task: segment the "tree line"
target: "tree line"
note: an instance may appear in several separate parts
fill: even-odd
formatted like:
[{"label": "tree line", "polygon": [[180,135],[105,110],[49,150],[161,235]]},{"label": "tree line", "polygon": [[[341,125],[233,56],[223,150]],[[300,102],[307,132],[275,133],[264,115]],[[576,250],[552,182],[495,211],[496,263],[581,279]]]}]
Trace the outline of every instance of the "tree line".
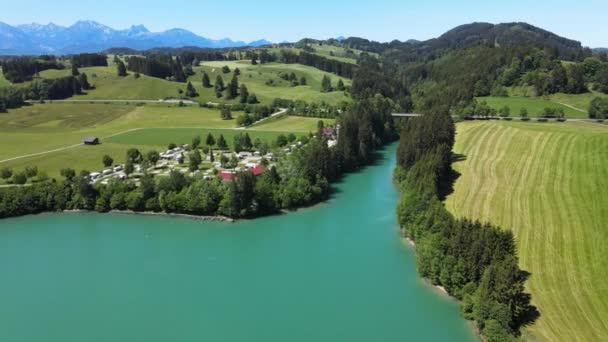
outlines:
[{"label": "tree line", "polygon": [[71,63],[78,68],[87,67],[104,66],[108,66],[107,60],[107,56],[105,54],[91,53],[80,53],[82,54],[75,55],[71,57]]},{"label": "tree line", "polygon": [[153,54],[155,55],[149,55],[145,57],[135,56],[128,57],[125,59],[127,63],[127,69],[130,71],[150,76],[169,80],[177,82],[186,82],[187,76],[184,71],[183,65],[179,57],[174,58],[170,55]]},{"label": "tree line", "polygon": [[286,64],[300,64],[313,67],[323,71],[333,73],[341,77],[352,79],[357,68],[357,65],[350,63],[328,58],[320,55],[303,51],[298,53],[288,50],[282,49],[278,57],[279,61]]},{"label": "tree line", "polygon": [[69,76],[53,79],[38,79],[27,85],[22,87],[6,87],[0,88],[0,112],[4,112],[8,109],[13,109],[21,107],[25,104],[25,99],[36,100],[56,100],[68,98],[72,96],[82,94],[83,90],[92,89],[93,86],[88,82],[86,73],[82,73],[77,76]]},{"label": "tree line", "polygon": [[453,296],[461,300],[461,310],[466,318],[474,320],[487,341],[514,341],[520,333],[520,328],[538,317],[538,312],[530,303],[530,296],[523,287],[530,274],[519,268],[515,241],[511,232],[489,224],[454,218],[443,205],[441,198],[449,187],[454,174],[451,168],[452,152],[455,135],[455,128],[451,117],[445,114],[445,108],[409,120],[403,128],[397,153],[398,165],[394,175],[403,193],[397,211],[398,219],[404,235],[415,243],[419,273],[436,285],[441,285]]}]

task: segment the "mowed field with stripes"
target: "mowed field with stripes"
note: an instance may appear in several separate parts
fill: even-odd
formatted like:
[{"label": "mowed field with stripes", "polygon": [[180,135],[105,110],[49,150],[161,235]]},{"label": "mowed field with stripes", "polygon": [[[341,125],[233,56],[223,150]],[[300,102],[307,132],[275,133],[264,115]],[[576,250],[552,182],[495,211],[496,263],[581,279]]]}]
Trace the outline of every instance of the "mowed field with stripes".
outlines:
[{"label": "mowed field with stripes", "polygon": [[446,200],[446,207],[458,217],[466,217],[487,221],[513,231],[516,237],[521,266],[533,274],[527,285],[542,316],[525,332],[527,339],[542,341],[608,341],[608,126],[596,124],[569,123],[465,122],[457,124],[455,152],[464,155],[463,161],[454,163],[454,167],[461,175],[455,183],[454,191]]}]

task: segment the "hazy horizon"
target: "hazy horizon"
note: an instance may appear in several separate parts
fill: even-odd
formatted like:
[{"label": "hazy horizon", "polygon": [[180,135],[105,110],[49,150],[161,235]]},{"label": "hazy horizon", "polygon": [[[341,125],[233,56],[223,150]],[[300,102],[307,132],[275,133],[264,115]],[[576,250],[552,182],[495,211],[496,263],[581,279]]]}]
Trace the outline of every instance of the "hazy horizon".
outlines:
[{"label": "hazy horizon", "polygon": [[[80,20],[92,20],[116,29],[126,29],[133,25],[143,25],[151,31],[158,32],[174,28],[186,29],[198,35],[213,39],[227,38],[248,42],[265,38],[273,42],[296,41],[302,38],[322,39],[351,36],[386,42],[396,39],[403,41],[410,39],[424,40],[434,38],[454,27],[473,22],[525,22],[550,31],[567,38],[580,41],[586,47],[608,47],[608,40],[603,18],[608,9],[608,3],[596,0],[587,1],[585,5],[573,6],[571,2],[561,0],[528,2],[517,0],[504,4],[497,4],[476,0],[465,0],[455,3],[444,0],[433,0],[422,3],[411,1],[386,0],[381,2],[353,1],[347,4],[337,4],[311,0],[304,4],[297,3],[286,6],[277,0],[252,3],[239,0],[229,3],[209,3],[202,1],[175,0],[168,5],[157,0],[138,0],[128,1],[106,0],[102,6],[96,1],[57,0],[50,3],[31,0],[22,0],[18,6],[3,6],[0,21],[13,25],[36,23],[43,24],[53,23],[62,26],[69,26]],[[78,8],[88,8],[84,15]]]}]

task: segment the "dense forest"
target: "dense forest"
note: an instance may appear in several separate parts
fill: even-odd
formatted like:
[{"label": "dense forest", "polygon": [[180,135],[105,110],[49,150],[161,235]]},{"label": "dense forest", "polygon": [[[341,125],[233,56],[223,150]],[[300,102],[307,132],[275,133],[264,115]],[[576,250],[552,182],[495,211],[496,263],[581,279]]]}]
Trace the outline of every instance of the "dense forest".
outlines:
[{"label": "dense forest", "polygon": [[145,57],[132,56],[126,58],[127,68],[130,71],[143,74],[150,76],[178,82],[185,82],[187,78],[186,74],[184,72],[184,68],[179,57],[174,58],[170,55],[159,55],[152,55]]},{"label": "dense forest", "polygon": [[107,55],[103,54],[91,53],[84,53],[72,56],[71,61],[74,66],[78,68],[86,67],[103,66],[108,66],[107,59]]}]

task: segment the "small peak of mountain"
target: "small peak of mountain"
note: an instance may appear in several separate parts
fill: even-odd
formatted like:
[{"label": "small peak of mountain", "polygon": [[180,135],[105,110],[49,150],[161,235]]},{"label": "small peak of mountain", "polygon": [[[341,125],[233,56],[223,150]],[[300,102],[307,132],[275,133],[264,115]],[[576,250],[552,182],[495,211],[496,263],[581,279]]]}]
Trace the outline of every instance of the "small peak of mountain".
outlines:
[{"label": "small peak of mountain", "polygon": [[132,25],[129,30],[132,32],[143,33],[148,33],[150,32],[145,26],[140,24],[141,25]]},{"label": "small peak of mountain", "polygon": [[106,26],[95,21],[89,20],[79,20],[71,26],[70,25],[70,29],[77,29],[81,30],[88,29],[94,29],[101,30],[110,29],[110,28]]},{"label": "small peak of mountain", "polygon": [[28,24],[18,25],[17,28],[18,28],[25,31],[56,31],[65,29],[65,27],[60,26],[51,22],[47,24],[45,24],[34,23]]},{"label": "small peak of mountain", "polygon": [[261,46],[270,45],[273,43],[265,39],[259,39],[261,40],[256,40],[249,43],[249,44],[247,45],[256,47]]}]

